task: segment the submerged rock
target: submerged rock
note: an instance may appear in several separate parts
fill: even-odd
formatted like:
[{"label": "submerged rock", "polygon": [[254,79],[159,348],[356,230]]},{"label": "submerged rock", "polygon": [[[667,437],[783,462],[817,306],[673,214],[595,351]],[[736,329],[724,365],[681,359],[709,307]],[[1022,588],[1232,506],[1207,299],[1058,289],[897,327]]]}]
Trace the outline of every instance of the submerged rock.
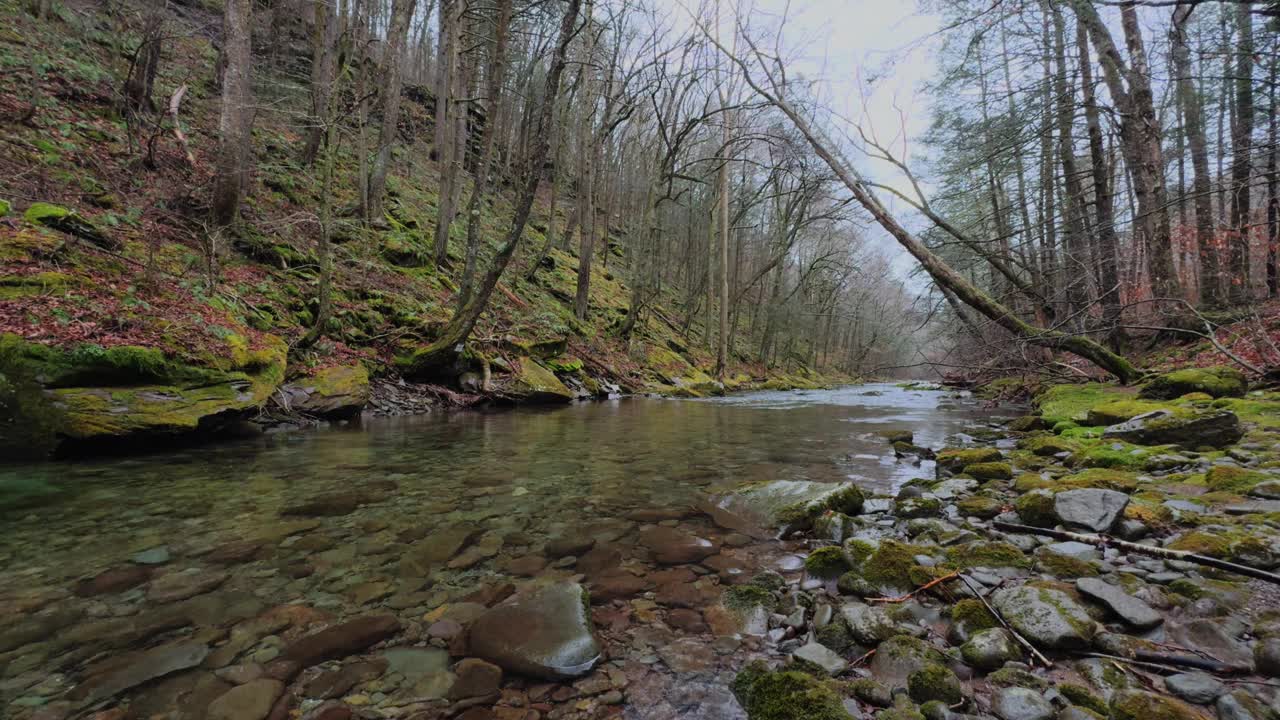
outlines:
[{"label": "submerged rock", "polygon": [[471,653],[509,671],[547,680],[567,679],[584,675],[592,669],[600,659],[600,646],[593,633],[585,590],[576,583],[560,583],[541,587],[512,597],[478,617],[472,625],[469,638]]},{"label": "submerged rock", "polygon": [[232,688],[217,698],[209,705],[205,715],[206,720],[261,720],[267,716],[276,700],[284,690],[284,684],[277,680],[263,678]]},{"label": "submerged rock", "polygon": [[153,680],[200,665],[209,654],[209,647],[204,643],[192,641],[168,644],[140,653],[117,670],[107,675],[92,679],[72,692],[72,697],[80,700],[86,705],[91,705]]},{"label": "submerged rock", "polygon": [[674,528],[659,526],[644,530],[640,534],[639,541],[649,549],[658,563],[668,565],[695,563],[719,552],[717,546],[707,540]]},{"label": "submerged rock", "polygon": [[772,537],[780,527],[798,521],[812,519],[826,509],[831,509],[850,515],[856,515],[862,511],[864,500],[861,491],[852,483],[828,483],[807,481],[777,480],[769,482],[748,484],[727,493],[711,498],[700,506],[719,526],[761,538]]},{"label": "submerged rock", "polygon": [[279,658],[299,664],[302,669],[327,660],[338,659],[361,651],[398,633],[401,628],[400,621],[393,615],[370,615],[356,618],[299,639],[285,649]]}]

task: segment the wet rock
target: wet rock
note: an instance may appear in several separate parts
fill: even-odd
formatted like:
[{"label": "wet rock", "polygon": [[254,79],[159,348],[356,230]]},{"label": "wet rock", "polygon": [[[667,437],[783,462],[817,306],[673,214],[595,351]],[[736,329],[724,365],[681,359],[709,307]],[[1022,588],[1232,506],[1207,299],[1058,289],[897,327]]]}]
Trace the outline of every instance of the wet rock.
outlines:
[{"label": "wet rock", "polygon": [[270,679],[259,679],[231,689],[212,702],[208,708],[205,716],[207,720],[261,720],[267,717],[277,699],[283,691],[284,687],[283,683]]},{"label": "wet rock", "polygon": [[106,570],[91,578],[83,580],[75,585],[74,593],[82,597],[93,597],[101,595],[119,593],[145,583],[150,579],[152,571],[148,568],[135,565],[127,565]]},{"label": "wet rock", "polygon": [[330,517],[347,515],[372,500],[369,494],[359,491],[344,491],[320,495],[303,502],[287,507],[280,512],[281,516],[320,517]]},{"label": "wet rock", "polygon": [[131,558],[131,562],[140,565],[162,565],[168,563],[171,557],[168,546],[159,546],[135,554]]},{"label": "wet rock", "polygon": [[393,615],[371,615],[357,618],[302,638],[286,648],[280,659],[295,662],[305,668],[327,660],[339,659],[363,650],[398,633],[402,627],[399,620]]},{"label": "wet rock", "polygon": [[658,648],[658,655],[662,660],[673,672],[681,674],[699,673],[705,671],[711,667],[715,661],[715,654],[713,648],[701,640],[694,638],[681,638]]},{"label": "wet rock", "polygon": [[835,676],[843,672],[849,667],[849,663],[837,653],[817,642],[810,642],[797,649],[792,653],[792,657],[814,663],[826,671],[828,675]]},{"label": "wet rock", "polygon": [[182,600],[213,591],[225,583],[229,576],[225,572],[202,570],[202,571],[170,573],[153,580],[146,596],[154,603],[167,603]]},{"label": "wet rock", "polygon": [[941,653],[925,642],[916,638],[900,635],[891,638],[880,645],[872,659],[870,668],[873,676],[876,680],[890,687],[905,687],[911,674],[931,664],[943,664],[945,660]]},{"label": "wet rock", "polygon": [[1077,649],[1087,647],[1096,632],[1096,626],[1085,610],[1068,595],[1060,590],[1028,586],[998,590],[992,597],[992,604],[1017,631],[1039,646],[1052,649]]},{"label": "wet rock", "polygon": [[128,660],[118,669],[106,675],[91,679],[74,690],[71,696],[89,705],[108,699],[132,688],[179,671],[198,666],[210,652],[206,643],[192,641],[173,643],[145,651]]},{"label": "wet rock", "polygon": [[549,680],[577,677],[589,672],[600,658],[600,647],[593,634],[583,588],[575,583],[557,583],[516,595],[477,618],[472,625],[469,638],[471,653],[509,671]]},{"label": "wet rock", "polygon": [[1021,659],[1021,648],[1004,628],[992,628],[976,632],[960,649],[965,663],[978,669],[989,671],[998,669],[1011,660]]},{"label": "wet rock", "polygon": [[616,599],[624,599],[632,597],[648,590],[653,585],[648,580],[623,572],[619,572],[594,578],[589,586],[592,604],[606,603]]},{"label": "wet rock", "polygon": [[590,537],[574,536],[564,536],[552,540],[546,543],[544,550],[546,556],[553,559],[571,555],[579,556],[585,553],[595,546],[596,540]]},{"label": "wet rock", "polygon": [[[747,485],[725,494],[711,498],[699,506],[718,526],[758,538],[771,538],[778,527],[787,524],[789,516],[797,508],[820,506],[837,494],[855,486],[851,484],[837,484],[822,482],[779,480],[765,483]],[[857,514],[856,510],[845,514]]]},{"label": "wet rock", "polygon": [[471,524],[460,524],[438,530],[412,545],[403,555],[400,560],[399,573],[402,578],[419,577],[427,577],[432,567],[445,563],[455,556],[467,541],[479,531]]},{"label": "wet rock", "polygon": [[548,562],[544,557],[536,555],[527,555],[513,559],[507,563],[507,570],[513,574],[518,576],[531,577],[535,576],[544,570]]},{"label": "wet rock", "polygon": [[1110,720],[1201,720],[1202,714],[1193,707],[1177,699],[1150,692],[1135,690],[1124,690],[1115,693],[1110,702]]},{"label": "wet rock", "polygon": [[263,677],[265,672],[264,668],[260,665],[256,663],[246,663],[226,667],[215,671],[215,675],[219,678],[235,685],[241,685]]},{"label": "wet rock", "polygon": [[1225,686],[1216,678],[1203,672],[1180,673],[1165,678],[1165,684],[1168,691],[1184,700],[1197,704],[1206,705],[1212,703],[1225,692]]},{"label": "wet rock", "polygon": [[642,531],[639,536],[640,542],[650,550],[656,562],[667,565],[674,565],[698,562],[718,552],[717,547],[709,541],[677,529],[659,526]]},{"label": "wet rock", "polygon": [[[1219,720],[1266,720],[1275,716],[1275,711],[1265,705],[1259,700],[1244,690],[1236,690],[1230,693],[1224,694],[1217,699],[1215,706]],[[1183,720],[1181,717],[1174,720]]]},{"label": "wet rock", "polygon": [[1256,668],[1259,673],[1271,677],[1280,677],[1280,638],[1272,637],[1258,641],[1254,650]]},{"label": "wet rock", "polygon": [[263,547],[262,542],[251,540],[243,540],[226,543],[215,548],[203,558],[209,562],[221,565],[233,565],[245,563],[255,559]]},{"label": "wet rock", "polygon": [[840,612],[847,625],[854,640],[863,645],[873,647],[893,636],[897,632],[896,625],[889,617],[887,611],[879,607],[875,607],[862,603],[847,603],[840,608]]},{"label": "wet rock", "polygon": [[1158,445],[1175,444],[1193,448],[1203,446],[1221,448],[1239,441],[1243,434],[1238,417],[1230,411],[1213,411],[1197,412],[1186,415],[1177,415],[1167,410],[1157,410],[1139,415],[1123,423],[1107,427],[1104,432],[1104,438],[1121,440],[1140,445]]},{"label": "wet rock", "polygon": [[1163,622],[1163,616],[1144,602],[1118,587],[1096,578],[1081,578],[1076,581],[1076,587],[1084,595],[1099,601],[1105,605],[1128,624],[1139,630],[1148,630],[1157,626]]},{"label": "wet rock", "polygon": [[1237,639],[1229,630],[1229,626],[1217,619],[1196,619],[1183,623],[1166,625],[1169,641],[1188,648],[1195,648],[1225,663],[1246,667],[1252,667],[1254,659],[1253,653],[1249,645]]},{"label": "wet rock", "polygon": [[1054,497],[1054,513],[1063,524],[1082,527],[1098,532],[1108,532],[1114,525],[1129,503],[1129,495],[1112,490],[1090,489],[1069,490],[1057,493]]},{"label": "wet rock", "polygon": [[497,666],[482,660],[474,658],[466,658],[458,663],[453,670],[456,679],[447,696],[451,700],[458,700],[470,698],[484,697],[497,693],[501,683],[502,675],[502,669]]},{"label": "wet rock", "polygon": [[1039,692],[1027,688],[1015,687],[1007,687],[997,691],[992,703],[992,712],[1002,720],[1050,720],[1055,714],[1053,705]]},{"label": "wet rock", "polygon": [[667,623],[671,626],[686,632],[696,634],[708,631],[708,626],[699,612],[691,609],[678,608],[670,611],[667,616]]},{"label": "wet rock", "polygon": [[353,714],[352,708],[344,703],[336,701],[330,701],[318,705],[303,716],[303,720],[350,720]]},{"label": "wet rock", "polygon": [[402,692],[414,698],[427,698],[432,699],[445,698],[457,677],[448,670],[450,660],[448,651],[434,647],[397,647],[386,650],[381,657],[387,661],[390,673],[403,677]]},{"label": "wet rock", "polygon": [[1280,500],[1280,480],[1269,480],[1260,483],[1249,490],[1248,494],[1254,497],[1270,500]]},{"label": "wet rock", "polygon": [[576,569],[589,577],[594,578],[618,567],[622,561],[622,553],[617,547],[610,545],[598,545],[577,560]]}]

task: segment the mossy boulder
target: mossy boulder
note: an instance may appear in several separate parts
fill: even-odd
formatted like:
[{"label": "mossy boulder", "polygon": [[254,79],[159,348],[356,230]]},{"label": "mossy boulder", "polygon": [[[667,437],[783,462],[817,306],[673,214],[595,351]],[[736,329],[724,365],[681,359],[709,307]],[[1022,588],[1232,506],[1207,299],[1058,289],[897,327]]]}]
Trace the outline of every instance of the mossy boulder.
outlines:
[{"label": "mossy boulder", "polygon": [[905,635],[897,635],[881,643],[872,659],[871,667],[872,675],[880,682],[890,687],[905,687],[913,674],[932,665],[945,665],[946,660],[942,653],[923,640]]},{"label": "mossy boulder", "polygon": [[1167,405],[1136,399],[1121,399],[1102,403],[1092,407],[1088,411],[1086,417],[1087,424],[1091,426],[1109,426],[1124,422],[1143,414],[1159,410],[1165,410],[1177,414],[1190,414]]},{"label": "mossy boulder", "polygon": [[814,577],[824,579],[835,579],[851,569],[850,564],[842,548],[835,546],[827,546],[816,549],[807,556],[804,562],[804,566],[808,574]]},{"label": "mossy boulder", "polygon": [[1110,700],[1110,720],[1204,720],[1204,716],[1192,706],[1173,697],[1140,690],[1123,690],[1115,693]]},{"label": "mossy boulder", "polygon": [[1069,650],[1087,648],[1097,631],[1096,624],[1085,609],[1064,591],[1049,587],[1040,587],[1033,585],[1024,585],[1016,588],[1005,588],[993,593],[991,603],[1004,617],[1012,627],[1039,647],[1057,650]]},{"label": "mossy boulder", "polygon": [[1264,481],[1275,479],[1273,475],[1230,466],[1213,466],[1205,475],[1205,483],[1212,491],[1238,493],[1246,492]]},{"label": "mossy boulder", "polygon": [[0,340],[8,356],[46,390],[46,395],[59,418],[55,435],[63,441],[104,445],[119,441],[217,431],[256,412],[283,381],[287,348],[281,339],[265,334],[253,345],[240,336],[228,336],[225,353],[209,360],[209,365],[196,365],[170,358],[153,348],[82,346],[68,350],[39,346],[10,335]]},{"label": "mossy boulder", "polygon": [[1006,462],[983,462],[966,465],[963,472],[978,480],[1007,480],[1013,478],[1012,468],[1010,464]]},{"label": "mossy boulder", "polygon": [[986,567],[1005,567],[1024,568],[1030,566],[1030,560],[1026,554],[1016,546],[1006,542],[993,541],[995,542],[980,541],[953,546],[947,549],[947,558],[952,565],[959,568]]},{"label": "mossy boulder", "polygon": [[88,220],[70,209],[44,202],[36,202],[29,206],[23,217],[26,222],[50,228],[79,238],[104,248],[112,250],[120,250],[120,243]]},{"label": "mossy boulder", "polygon": [[517,402],[533,404],[551,404],[572,402],[574,394],[549,370],[531,358],[526,357],[519,360],[510,379],[502,388],[503,393]]},{"label": "mossy boulder", "polygon": [[1131,397],[1128,391],[1113,386],[1096,383],[1055,385],[1047,388],[1035,397],[1034,402],[1039,409],[1044,422],[1056,432],[1060,432],[1057,426],[1065,422],[1083,424],[1090,409],[1095,406],[1109,401]]},{"label": "mossy boulder", "polygon": [[1230,554],[1231,548],[1231,539],[1223,534],[1194,530],[1183,533],[1169,542],[1166,546],[1170,549],[1189,552],[1219,559],[1227,558]]},{"label": "mossy boulder", "polygon": [[1214,398],[1231,397],[1243,397],[1248,388],[1248,380],[1238,369],[1224,366],[1205,368],[1187,368],[1158,376],[1144,385],[1139,392],[1139,397],[1151,399],[1169,400],[1193,393],[1204,393]]},{"label": "mossy boulder", "polygon": [[1003,453],[997,448],[982,447],[984,448],[948,448],[937,453],[936,461],[939,467],[955,472],[963,470],[966,466],[983,463],[997,462],[1003,459]]},{"label": "mossy boulder", "polygon": [[359,363],[321,368],[310,376],[288,383],[281,387],[279,395],[292,411],[321,418],[336,419],[348,418],[358,415],[368,402],[370,395],[369,377],[366,367]]},{"label": "mossy boulder", "polygon": [[1018,441],[1017,447],[1040,457],[1049,457],[1076,450],[1076,444],[1070,440],[1049,434],[1041,434],[1023,438]]},{"label": "mossy boulder", "polygon": [[968,517],[976,517],[982,519],[989,519],[994,517],[1002,511],[1003,503],[995,498],[981,495],[974,495],[957,501],[956,505],[961,515]]},{"label": "mossy boulder", "polygon": [[1056,523],[1057,519],[1054,508],[1053,493],[1046,490],[1034,490],[1019,496],[1014,503],[1015,511],[1024,524],[1039,527],[1051,527]]},{"label": "mossy boulder", "polygon": [[769,534],[783,527],[808,529],[827,510],[853,516],[861,512],[865,498],[861,490],[853,483],[839,484],[806,481],[778,480],[768,482],[748,483],[726,493],[709,498],[699,506],[715,519],[719,525],[750,534]]},{"label": "mossy boulder", "polygon": [[836,683],[819,679],[810,674],[796,670],[771,670],[760,661],[755,661],[738,673],[730,687],[750,720],[852,720],[844,705]]},{"label": "mossy boulder", "polygon": [[912,700],[918,703],[941,702],[949,706],[963,701],[963,689],[957,675],[944,665],[935,663],[930,663],[909,675],[907,685],[908,693]]},{"label": "mossy boulder", "polygon": [[1222,448],[1239,441],[1243,435],[1238,416],[1231,412],[1223,410],[1176,413],[1166,410],[1159,410],[1137,416],[1124,423],[1108,427],[1104,434],[1104,439],[1116,439],[1139,445],[1178,445],[1194,449],[1204,446]]}]

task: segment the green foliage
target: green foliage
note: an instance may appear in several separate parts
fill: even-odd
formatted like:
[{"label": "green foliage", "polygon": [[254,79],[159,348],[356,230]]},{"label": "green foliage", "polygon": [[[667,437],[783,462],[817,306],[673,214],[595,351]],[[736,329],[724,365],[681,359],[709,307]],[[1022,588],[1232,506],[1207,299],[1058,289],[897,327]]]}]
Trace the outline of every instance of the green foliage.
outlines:
[{"label": "green foliage", "polygon": [[[50,454],[57,445],[57,435],[65,421],[64,413],[44,391],[26,360],[23,345],[14,335],[0,336],[0,456],[10,459],[39,458]],[[0,503],[17,505],[24,502],[23,498],[38,497],[44,493],[38,485],[6,483]]]},{"label": "green foliage", "polygon": [[730,687],[751,720],[851,720],[851,716],[845,711],[840,697],[831,683],[794,670],[782,671],[771,671],[760,661],[755,661],[738,673]]}]

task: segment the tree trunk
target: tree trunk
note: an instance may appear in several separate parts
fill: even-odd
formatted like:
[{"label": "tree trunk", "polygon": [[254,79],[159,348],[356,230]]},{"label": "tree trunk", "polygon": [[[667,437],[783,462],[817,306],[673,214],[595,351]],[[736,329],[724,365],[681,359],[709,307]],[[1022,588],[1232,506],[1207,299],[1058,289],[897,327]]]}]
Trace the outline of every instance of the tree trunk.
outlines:
[{"label": "tree trunk", "polygon": [[1280,166],[1280,137],[1277,130],[1280,107],[1277,103],[1277,85],[1280,80],[1280,48],[1273,44],[1272,61],[1270,72],[1270,104],[1268,135],[1269,152],[1267,170],[1267,257],[1266,264],[1268,297],[1275,298],[1280,291],[1278,287],[1277,254],[1280,243]]},{"label": "tree trunk", "polygon": [[433,256],[436,267],[446,267],[448,263],[448,240],[455,210],[453,200],[455,194],[454,187],[459,181],[463,159],[458,153],[459,143],[454,136],[458,129],[455,115],[460,112],[461,93],[458,80],[460,60],[460,28],[465,0],[442,0],[440,6],[439,41],[440,55],[436,91],[437,95],[435,121],[435,150],[438,162],[439,178]]},{"label": "tree trunk", "polygon": [[252,16],[253,4],[251,0],[225,0],[223,28],[225,62],[222,74],[222,98],[218,130],[219,134],[218,156],[212,203],[212,217],[214,224],[220,227],[230,226],[237,218],[241,201],[248,183],[251,158],[251,132],[254,115],[251,70],[252,57],[251,40]]},{"label": "tree trunk", "polygon": [[383,213],[383,198],[392,149],[396,141],[401,97],[402,73],[401,68],[403,49],[416,3],[416,0],[393,0],[391,17],[384,50],[381,87],[382,97],[382,115],[378,146],[368,180],[368,206],[363,214],[368,219],[376,221]]},{"label": "tree trunk", "polygon": [[549,154],[550,122],[566,60],[567,48],[572,39],[582,0],[567,0],[567,8],[560,24],[557,44],[546,76],[545,89],[529,159],[526,165],[526,179],[513,211],[511,225],[504,242],[478,289],[466,306],[457,311],[435,341],[430,345],[414,354],[406,367],[406,374],[415,377],[431,377],[453,364],[475,325],[487,306],[490,297],[521,241],[543,173],[542,169]]},{"label": "tree trunk", "polygon": [[1235,122],[1233,126],[1231,220],[1229,301],[1236,305],[1246,304],[1251,297],[1250,258],[1251,167],[1252,137],[1254,126],[1254,115],[1252,78],[1253,53],[1252,8],[1247,4],[1238,4],[1235,10],[1239,37],[1236,42],[1235,95]]},{"label": "tree trunk", "polygon": [[1202,101],[1193,82],[1189,46],[1187,40],[1186,26],[1194,5],[1182,4],[1173,11],[1170,39],[1177,91],[1185,122],[1185,132],[1190,150],[1193,175],[1192,190],[1199,263],[1200,302],[1212,307],[1220,305],[1223,299],[1219,274],[1217,251],[1213,243],[1214,228],[1211,185]]},{"label": "tree trunk", "polygon": [[312,61],[310,83],[311,109],[302,156],[303,165],[309,166],[314,163],[327,134],[325,119],[331,93],[336,59],[338,34],[338,19],[334,15],[331,4],[325,0],[315,0],[313,7]]}]

